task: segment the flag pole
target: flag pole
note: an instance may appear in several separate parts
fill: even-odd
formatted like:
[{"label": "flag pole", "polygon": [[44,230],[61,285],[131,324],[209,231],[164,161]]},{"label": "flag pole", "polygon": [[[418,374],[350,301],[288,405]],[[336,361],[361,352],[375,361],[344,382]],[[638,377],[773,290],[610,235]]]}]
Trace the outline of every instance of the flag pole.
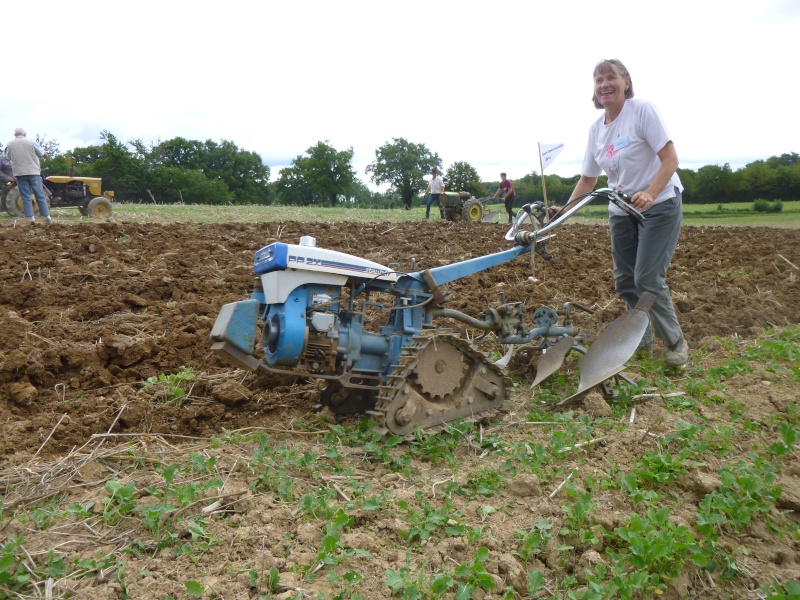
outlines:
[{"label": "flag pole", "polygon": [[545,208],[546,220],[549,221],[548,201],[547,198],[546,188],[542,158],[541,147],[541,143],[537,142],[539,155],[540,169],[542,183],[544,204]]}]

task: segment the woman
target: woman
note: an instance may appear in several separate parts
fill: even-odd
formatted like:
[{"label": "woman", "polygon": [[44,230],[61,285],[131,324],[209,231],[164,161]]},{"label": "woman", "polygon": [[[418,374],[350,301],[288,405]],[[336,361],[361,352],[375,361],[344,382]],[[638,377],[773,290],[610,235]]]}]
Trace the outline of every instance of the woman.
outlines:
[{"label": "woman", "polygon": [[673,367],[684,365],[688,360],[688,347],[677,319],[666,281],[666,272],[676,248],[682,222],[682,185],[676,171],[679,163],[674,145],[656,107],[647,101],[635,100],[630,73],[618,59],[600,61],[594,69],[594,105],[605,112],[591,127],[580,178],[569,200],[592,190],[603,171],[608,177],[608,185],[631,196],[633,206],[645,215],[645,227],[640,227],[616,206],[609,204],[612,254],[617,293],[631,310],[635,306],[641,293],[647,291],[655,294],[656,299],[650,311],[651,325],[643,336],[639,349],[650,353],[654,332],[666,345],[665,363]]}]

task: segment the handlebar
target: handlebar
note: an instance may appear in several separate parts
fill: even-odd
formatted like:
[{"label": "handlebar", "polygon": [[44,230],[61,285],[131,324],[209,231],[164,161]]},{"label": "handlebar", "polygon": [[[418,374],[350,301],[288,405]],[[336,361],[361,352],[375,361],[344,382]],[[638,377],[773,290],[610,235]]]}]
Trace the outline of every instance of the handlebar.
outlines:
[{"label": "handlebar", "polygon": [[[517,213],[516,219],[505,236],[506,241],[515,241],[521,245],[533,244],[544,241],[553,235],[553,231],[563,224],[567,219],[596,198],[603,198],[617,206],[643,227],[645,220],[644,215],[630,204],[631,200],[630,196],[621,191],[610,188],[600,188],[578,196],[565,207],[561,209],[545,224],[544,219],[545,214],[543,202],[538,202],[524,205]],[[523,231],[519,229],[528,217],[533,222],[536,229],[534,232]],[[543,227],[538,229],[536,221]]]}]

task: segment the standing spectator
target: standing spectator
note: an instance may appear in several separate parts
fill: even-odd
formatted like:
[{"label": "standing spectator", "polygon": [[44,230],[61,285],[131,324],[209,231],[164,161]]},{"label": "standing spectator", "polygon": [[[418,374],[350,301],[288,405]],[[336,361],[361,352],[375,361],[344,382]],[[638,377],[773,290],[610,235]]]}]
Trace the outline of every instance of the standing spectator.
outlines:
[{"label": "standing spectator", "polygon": [[51,222],[48,203],[43,190],[39,157],[48,157],[37,144],[26,138],[26,131],[22,128],[17,128],[14,132],[14,139],[7,143],[5,153],[11,161],[13,176],[16,180],[22,201],[24,214],[33,224],[35,220],[31,192],[36,198],[40,214],[45,217],[47,222]]},{"label": "standing spectator", "polygon": [[14,183],[15,179],[13,175],[12,165],[10,160],[4,156],[0,154],[0,180],[9,183]]},{"label": "standing spectator", "polygon": [[499,194],[503,193],[503,198],[506,210],[508,214],[508,222],[509,224],[513,223],[514,214],[513,207],[515,196],[515,192],[512,180],[507,179],[507,173],[500,173],[501,181],[498,189],[492,198],[496,198]]},{"label": "standing spectator", "polygon": [[444,185],[443,180],[439,175],[438,170],[434,168],[431,172],[432,177],[431,178],[426,189],[425,194],[429,194],[427,202],[425,219],[429,219],[430,209],[434,201],[439,205],[441,219],[445,218],[444,212],[440,204],[441,195],[444,191]]}]

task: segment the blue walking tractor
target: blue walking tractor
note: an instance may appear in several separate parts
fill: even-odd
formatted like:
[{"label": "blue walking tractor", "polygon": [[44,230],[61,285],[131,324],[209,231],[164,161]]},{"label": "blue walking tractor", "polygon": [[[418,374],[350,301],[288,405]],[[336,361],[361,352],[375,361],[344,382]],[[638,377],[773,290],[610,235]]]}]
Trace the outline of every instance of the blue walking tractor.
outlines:
[{"label": "blue walking tractor", "polygon": [[570,350],[582,353],[578,392],[558,403],[565,407],[595,388],[610,396],[621,379],[631,383],[620,371],[633,354],[647,327],[650,297],[612,323],[587,351],[585,336],[576,330],[572,320],[576,310],[592,311],[579,303],[567,302],[561,308],[538,307],[532,310],[517,302],[508,304],[502,294],[499,305],[474,316],[446,307],[450,293],[443,286],[533,252],[549,260],[546,241],[571,215],[596,198],[615,203],[643,224],[644,219],[623,193],[605,187],[579,197],[575,203],[549,219],[543,202],[523,205],[505,236],[511,247],[496,253],[417,272],[400,272],[397,264],[385,266],[353,255],[318,247],[313,237],[303,235],[298,244],[272,243],[254,253],[255,286],[249,298],[223,306],[211,331],[212,350],[238,367],[322,379],[320,402],[338,415],[369,414],[384,434],[405,436],[418,428],[429,429],[457,419],[481,418],[502,406],[510,392],[511,381],[506,371],[511,352],[497,362],[441,322],[458,321],[513,348],[524,347],[538,358],[535,385],[559,369]]}]

